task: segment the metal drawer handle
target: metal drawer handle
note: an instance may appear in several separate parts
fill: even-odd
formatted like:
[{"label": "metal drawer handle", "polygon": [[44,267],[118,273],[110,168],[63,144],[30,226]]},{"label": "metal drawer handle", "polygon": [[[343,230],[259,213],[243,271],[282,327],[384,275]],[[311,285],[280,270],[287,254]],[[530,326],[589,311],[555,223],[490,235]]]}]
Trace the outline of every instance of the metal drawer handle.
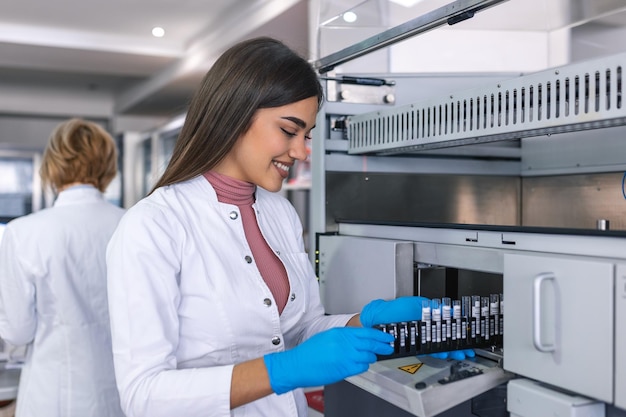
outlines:
[{"label": "metal drawer handle", "polygon": [[541,289],[543,281],[551,280],[555,280],[555,275],[552,273],[541,273],[536,276],[533,283],[533,344],[538,351],[545,352],[552,352],[556,350],[555,344],[544,344],[541,339]]}]

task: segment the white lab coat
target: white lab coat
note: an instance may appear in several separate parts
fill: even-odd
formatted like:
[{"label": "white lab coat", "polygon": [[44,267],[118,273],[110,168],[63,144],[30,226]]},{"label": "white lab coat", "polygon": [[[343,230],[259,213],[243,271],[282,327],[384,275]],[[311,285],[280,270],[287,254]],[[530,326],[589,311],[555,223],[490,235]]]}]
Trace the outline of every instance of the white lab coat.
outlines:
[{"label": "white lab coat", "polygon": [[16,417],[114,417],[123,416],[114,378],[106,286],[106,272],[105,253],[108,241],[123,213],[122,209],[107,202],[96,188],[86,185],[80,185],[61,192],[52,207],[14,220],[8,224],[0,246],[0,337],[15,345],[29,345],[19,384]]},{"label": "white lab coat", "polygon": [[325,316],[319,297],[318,283],[303,245],[301,223],[292,205],[282,197],[257,187],[254,207],[260,228],[269,245],[285,265],[291,287],[289,301],[280,317],[272,295],[256,267],[245,236],[238,207],[218,202],[214,189],[203,176],[159,189],[127,211],[110,243],[107,254],[109,294],[115,368],[123,408],[129,417],[142,416],[156,417],[163,416],[247,416],[290,417],[307,415],[306,399],[300,389],[279,396],[274,394],[230,411],[231,374],[234,364],[293,347],[317,332],[346,324],[351,315]]}]

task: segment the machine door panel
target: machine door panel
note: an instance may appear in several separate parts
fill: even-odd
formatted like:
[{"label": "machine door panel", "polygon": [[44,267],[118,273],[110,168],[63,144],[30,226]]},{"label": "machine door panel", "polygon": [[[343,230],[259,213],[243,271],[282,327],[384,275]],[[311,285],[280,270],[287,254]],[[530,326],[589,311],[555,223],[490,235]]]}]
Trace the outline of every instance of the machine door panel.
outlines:
[{"label": "machine door panel", "polygon": [[613,325],[614,264],[607,262],[560,256],[505,254],[504,259],[504,369],[572,391],[611,403],[613,399],[613,354],[614,348]]},{"label": "machine door panel", "polygon": [[391,240],[332,235],[319,237],[319,268],[320,292],[326,313],[333,314],[355,313],[361,311],[364,305],[374,299],[394,299],[400,296],[413,295],[413,262],[414,254],[413,243]]}]

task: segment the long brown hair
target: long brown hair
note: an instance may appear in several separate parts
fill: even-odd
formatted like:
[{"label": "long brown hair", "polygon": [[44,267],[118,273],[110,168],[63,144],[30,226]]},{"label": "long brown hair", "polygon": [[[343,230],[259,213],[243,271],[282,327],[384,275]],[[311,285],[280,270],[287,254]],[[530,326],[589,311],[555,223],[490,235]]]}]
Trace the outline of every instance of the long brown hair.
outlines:
[{"label": "long brown hair", "polygon": [[165,171],[151,192],[160,187],[188,180],[209,170],[218,164],[230,151],[239,137],[249,129],[256,111],[263,108],[279,107],[312,97],[317,97],[319,106],[323,99],[323,92],[316,74],[311,65],[304,59],[280,41],[266,37],[259,37],[241,42],[230,48],[218,59],[205,76],[199,88],[192,99],[180,134],[176,142],[171,159]]}]

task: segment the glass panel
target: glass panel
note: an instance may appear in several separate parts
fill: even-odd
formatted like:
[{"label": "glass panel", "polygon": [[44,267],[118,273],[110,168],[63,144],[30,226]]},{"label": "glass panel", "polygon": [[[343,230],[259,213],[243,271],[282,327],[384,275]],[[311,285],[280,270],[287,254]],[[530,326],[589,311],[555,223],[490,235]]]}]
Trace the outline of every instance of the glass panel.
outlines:
[{"label": "glass panel", "polygon": [[160,135],[161,153],[159,157],[160,164],[159,177],[163,173],[169,162],[171,158],[176,141],[180,132],[178,129],[174,131],[169,131],[164,133]]},{"label": "glass panel", "polygon": [[363,1],[336,0],[320,0],[316,58],[323,61],[330,55],[349,52],[350,47],[367,45],[385,38],[385,32],[412,26],[411,22],[421,21],[425,16],[437,14],[439,10],[460,10],[469,5],[484,5],[488,7],[453,25],[443,24],[402,39],[362,56],[334,66],[328,65],[329,70],[338,73],[363,73],[522,72],[532,72],[583,60],[626,51],[626,43],[618,41],[626,36],[626,3],[622,0],[504,0],[497,2],[470,0],[370,0]]},{"label": "glass panel", "polygon": [[33,158],[28,158],[0,157],[0,222],[5,222],[13,218],[21,216],[32,212],[33,202]]},{"label": "glass panel", "polygon": [[146,196],[151,189],[154,183],[153,179],[152,170],[152,138],[149,138],[143,141],[142,148],[142,155],[143,159],[142,164],[143,168],[142,177],[142,185],[141,189],[142,193],[141,197]]},{"label": "glass panel", "polygon": [[107,201],[119,206],[122,207],[123,203],[123,185],[124,171],[123,173],[124,165],[124,156],[123,135],[119,134],[115,138],[116,145],[118,149],[117,174],[106,189],[104,195]]}]

